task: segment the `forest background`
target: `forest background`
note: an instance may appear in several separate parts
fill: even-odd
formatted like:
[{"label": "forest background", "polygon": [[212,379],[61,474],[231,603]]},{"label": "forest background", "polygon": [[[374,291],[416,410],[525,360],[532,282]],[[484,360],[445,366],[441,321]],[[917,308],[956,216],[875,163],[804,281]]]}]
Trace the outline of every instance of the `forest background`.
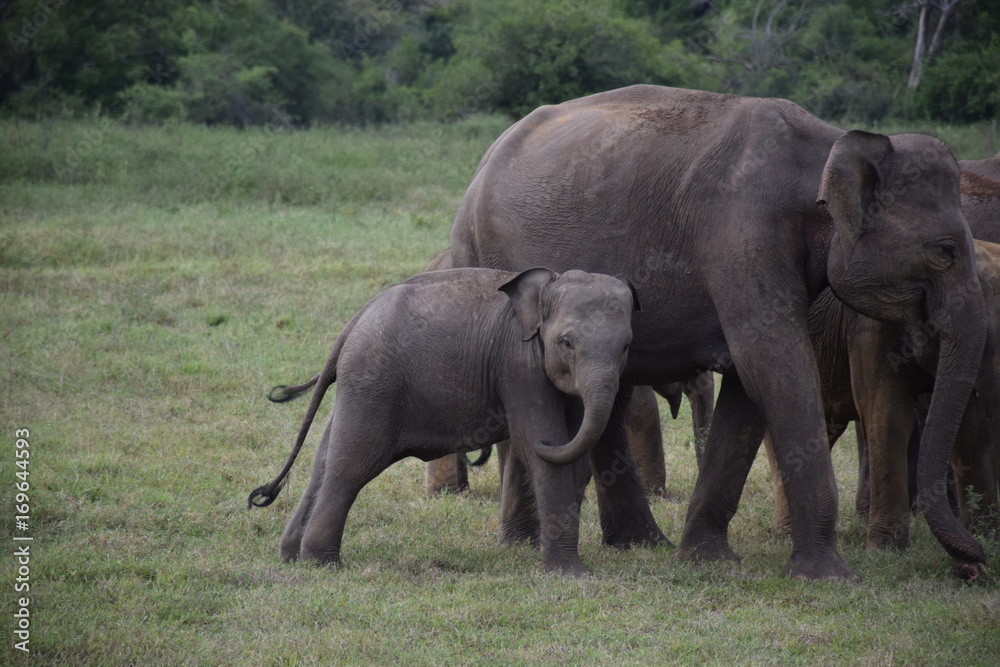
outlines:
[{"label": "forest background", "polygon": [[828,121],[869,125],[885,121],[964,123],[995,121],[1000,111],[1000,13],[999,0],[672,0],[110,0],[0,0],[0,115],[34,119],[99,115],[141,124],[186,121],[209,124],[307,126],[318,124],[377,124],[427,120],[454,120],[478,112],[499,112],[515,119],[538,106],[638,82],[750,95],[788,98]]}]

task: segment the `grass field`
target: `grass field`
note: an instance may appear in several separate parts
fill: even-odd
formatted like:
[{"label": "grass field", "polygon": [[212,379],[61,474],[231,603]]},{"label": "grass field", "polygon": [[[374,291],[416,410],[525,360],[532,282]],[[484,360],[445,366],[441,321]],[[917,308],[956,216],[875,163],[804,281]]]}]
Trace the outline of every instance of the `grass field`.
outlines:
[{"label": "grass field", "polygon": [[[536,551],[498,546],[496,464],[473,476],[471,494],[425,500],[421,462],[399,462],[363,491],[348,520],[342,571],[279,563],[277,542],[307,480],[317,429],[287,489],[271,508],[246,510],[247,493],[274,475],[291,447],[305,404],[270,405],[264,394],[273,384],[303,381],[319,369],[342,326],[369,297],[420,270],[448,241],[450,220],[476,162],[507,122],[487,116],[447,126],[423,125],[364,130],[318,129],[295,133],[175,127],[135,129],[95,122],[0,123],[0,373],[2,540],[3,664],[349,664],[710,663],[995,665],[1000,651],[1000,588],[994,573],[972,586],[951,579],[949,559],[918,516],[911,550],[902,554],[864,551],[864,527],[852,512],[856,459],[850,436],[834,452],[841,494],[841,551],[863,578],[859,584],[804,583],[778,577],[791,544],[772,530],[773,500],[763,460],[755,464],[731,532],[742,565],[679,562],[669,547],[621,552],[602,547],[593,497],[583,507],[581,553],[593,574],[578,580],[544,575]],[[652,500],[654,514],[669,538],[678,541],[695,473],[688,415],[673,423],[663,411],[669,485],[677,500]],[[16,430],[29,430],[29,530],[15,527]],[[963,159],[994,153],[983,128],[941,128]],[[30,657],[15,649],[14,617],[20,596],[30,597]],[[18,593],[17,536],[31,536],[28,593]],[[1000,557],[996,534],[983,537],[992,563]]]}]

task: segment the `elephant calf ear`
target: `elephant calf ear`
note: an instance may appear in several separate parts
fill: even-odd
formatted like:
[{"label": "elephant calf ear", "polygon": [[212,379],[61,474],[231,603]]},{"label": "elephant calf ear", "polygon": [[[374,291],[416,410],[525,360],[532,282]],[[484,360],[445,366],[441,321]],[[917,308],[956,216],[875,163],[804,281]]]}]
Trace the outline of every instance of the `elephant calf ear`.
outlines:
[{"label": "elephant calf ear", "polygon": [[633,300],[633,312],[641,312],[642,310],[636,289],[633,283],[628,278],[621,274],[616,274],[614,277],[623,282],[628,287],[631,292]]},{"label": "elephant calf ear", "polygon": [[892,144],[887,136],[858,130],[853,130],[840,137],[833,145],[823,172],[817,202],[825,205],[838,228],[845,224],[849,226],[856,238],[865,224],[865,216],[874,199],[877,186],[883,178],[882,161],[892,153]]},{"label": "elephant calf ear", "polygon": [[541,321],[540,296],[542,289],[558,277],[557,273],[547,268],[537,267],[522,272],[499,288],[507,295],[514,309],[522,329],[522,341],[528,341],[538,333]]}]

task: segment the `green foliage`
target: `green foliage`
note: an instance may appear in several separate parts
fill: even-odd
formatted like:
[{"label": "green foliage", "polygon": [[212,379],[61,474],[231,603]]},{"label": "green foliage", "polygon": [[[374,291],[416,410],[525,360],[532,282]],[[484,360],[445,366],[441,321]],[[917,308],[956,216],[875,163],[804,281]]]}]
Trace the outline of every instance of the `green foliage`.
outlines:
[{"label": "green foliage", "polygon": [[[0,112],[27,118],[112,113],[126,105],[137,122],[162,122],[170,118],[236,126],[321,123],[378,124],[423,119],[455,119],[476,111],[502,111],[516,118],[538,106],[634,83],[655,83],[749,95],[785,97],[826,118],[851,123],[911,117],[960,123],[997,118],[996,78],[1000,16],[989,0],[964,0],[943,34],[942,50],[925,61],[923,80],[914,92],[908,88],[919,8],[893,0],[587,0],[513,0],[430,2],[411,0],[156,0],[140,4],[116,3],[112,12],[93,0],[11,0],[0,7],[5,32],[0,57]],[[938,10],[930,10],[929,31],[935,28]]]},{"label": "green foliage", "polygon": [[946,120],[950,122],[965,123],[983,119],[1000,117],[1000,35],[993,35],[990,42],[963,51],[943,54],[926,69],[916,94],[915,107],[923,117]]},{"label": "green foliage", "polygon": [[540,105],[559,102],[634,83],[668,83],[662,71],[658,44],[642,21],[614,17],[609,6],[598,3],[579,4],[553,0],[533,3],[514,2],[500,3],[496,9],[498,16],[480,43],[479,58],[488,65],[498,86],[493,101],[496,107],[520,117]]}]

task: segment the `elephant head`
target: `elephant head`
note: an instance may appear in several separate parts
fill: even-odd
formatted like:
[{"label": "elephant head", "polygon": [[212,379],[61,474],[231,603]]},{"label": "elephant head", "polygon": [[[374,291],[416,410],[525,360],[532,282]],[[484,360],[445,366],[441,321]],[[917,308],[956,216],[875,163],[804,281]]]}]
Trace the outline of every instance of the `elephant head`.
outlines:
[{"label": "elephant head", "polygon": [[934,534],[956,560],[975,569],[986,560],[981,546],[962,528],[949,509],[946,494],[949,455],[982,359],[985,337],[985,307],[977,275],[972,239],[960,208],[959,171],[953,156],[940,141],[923,135],[899,135],[890,137],[852,130],[833,144],[823,173],[818,200],[825,205],[835,225],[827,263],[828,280],[836,296],[852,308],[874,319],[900,323],[938,344],[935,389],[921,441],[918,477],[920,506]]},{"label": "elephant head", "polygon": [[545,373],[554,385],[562,392],[580,397],[583,404],[583,419],[576,436],[563,446],[541,442],[535,443],[536,454],[550,463],[562,464],[574,462],[589,452],[604,432],[614,404],[632,336],[631,312],[640,308],[634,286],[626,279],[572,270],[560,275],[548,269],[536,268],[523,272],[500,288],[509,297],[520,324],[523,342],[539,337],[543,352]]}]

